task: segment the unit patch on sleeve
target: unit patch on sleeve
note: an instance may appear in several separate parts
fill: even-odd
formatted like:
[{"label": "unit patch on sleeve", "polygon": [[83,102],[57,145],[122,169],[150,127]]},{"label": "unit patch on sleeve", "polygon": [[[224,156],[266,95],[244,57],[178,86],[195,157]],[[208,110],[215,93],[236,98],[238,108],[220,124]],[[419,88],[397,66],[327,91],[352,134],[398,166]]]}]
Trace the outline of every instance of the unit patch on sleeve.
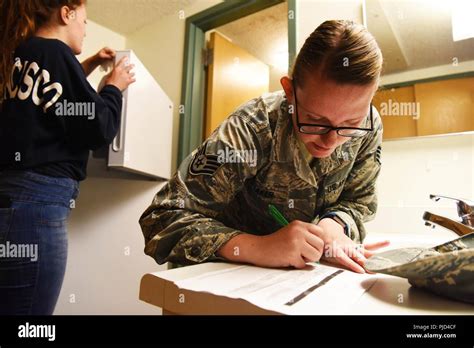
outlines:
[{"label": "unit patch on sleeve", "polygon": [[208,143],[206,143],[199,152],[197,152],[189,166],[189,173],[193,175],[207,175],[212,176],[223,163],[219,162],[218,155],[212,154],[206,154],[206,151]]}]

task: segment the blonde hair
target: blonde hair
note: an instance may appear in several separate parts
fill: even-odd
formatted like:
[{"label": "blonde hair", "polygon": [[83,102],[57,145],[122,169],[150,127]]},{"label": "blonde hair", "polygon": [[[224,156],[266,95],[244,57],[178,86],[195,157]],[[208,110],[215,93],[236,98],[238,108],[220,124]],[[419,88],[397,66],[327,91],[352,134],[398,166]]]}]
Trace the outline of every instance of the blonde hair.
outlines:
[{"label": "blonde hair", "polygon": [[379,79],[382,70],[383,60],[381,51],[374,37],[369,33],[365,27],[348,20],[330,20],[323,23],[307,38],[294,63],[291,75],[296,84],[303,86],[305,77],[309,74],[320,74],[320,76],[337,82],[361,85],[371,84]]},{"label": "blonde hair", "polygon": [[34,35],[37,29],[46,24],[55,10],[64,6],[68,6],[74,9],[85,3],[85,0],[0,0],[0,105],[4,100],[7,84],[10,78],[14,62],[13,59],[14,52],[19,45],[25,40]]}]

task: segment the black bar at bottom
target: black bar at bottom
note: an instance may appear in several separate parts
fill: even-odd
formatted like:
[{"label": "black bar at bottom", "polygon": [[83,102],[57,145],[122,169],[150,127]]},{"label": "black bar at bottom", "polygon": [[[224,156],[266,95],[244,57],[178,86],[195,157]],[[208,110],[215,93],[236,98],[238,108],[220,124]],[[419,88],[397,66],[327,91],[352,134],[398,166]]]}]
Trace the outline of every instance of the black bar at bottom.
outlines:
[{"label": "black bar at bottom", "polygon": [[[50,317],[0,317],[0,348],[7,348],[11,345],[29,346],[35,344],[43,346],[58,344],[115,344],[139,346],[149,344],[155,345],[164,344],[214,345],[219,344],[270,344],[274,342],[282,344],[315,343],[338,344],[370,344],[385,345],[389,344],[422,345],[474,346],[474,316],[271,316],[267,317],[257,316],[54,316]],[[54,341],[47,334],[53,326],[44,325],[54,325]],[[43,337],[30,337],[43,333]]]}]

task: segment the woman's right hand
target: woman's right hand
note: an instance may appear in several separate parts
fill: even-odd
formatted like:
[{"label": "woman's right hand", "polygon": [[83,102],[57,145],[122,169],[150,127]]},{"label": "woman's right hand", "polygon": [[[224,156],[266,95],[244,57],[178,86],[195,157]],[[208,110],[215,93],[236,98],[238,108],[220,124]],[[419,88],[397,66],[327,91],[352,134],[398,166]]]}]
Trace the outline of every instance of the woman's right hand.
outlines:
[{"label": "woman's right hand", "polygon": [[263,267],[274,267],[272,268],[287,267],[304,268],[307,262],[315,262],[320,260],[324,250],[324,243],[321,237],[323,231],[322,228],[314,224],[295,220],[288,225],[273,233],[268,235],[262,236],[247,234],[240,234],[230,240],[219,249],[218,255],[230,261],[243,262],[252,264]]},{"label": "woman's right hand", "polygon": [[119,90],[123,92],[128,86],[136,81],[134,77],[135,75],[132,71],[135,65],[131,64],[127,64],[127,57],[123,57],[116,65],[112,71],[109,75],[105,82],[106,85],[112,85],[116,86]]},{"label": "woman's right hand", "polygon": [[322,255],[324,250],[324,243],[321,237],[322,229],[314,224],[295,220],[288,225],[271,234],[260,237],[259,250],[256,254],[255,264],[260,266],[269,267],[287,267],[304,268],[307,262],[318,262]]}]

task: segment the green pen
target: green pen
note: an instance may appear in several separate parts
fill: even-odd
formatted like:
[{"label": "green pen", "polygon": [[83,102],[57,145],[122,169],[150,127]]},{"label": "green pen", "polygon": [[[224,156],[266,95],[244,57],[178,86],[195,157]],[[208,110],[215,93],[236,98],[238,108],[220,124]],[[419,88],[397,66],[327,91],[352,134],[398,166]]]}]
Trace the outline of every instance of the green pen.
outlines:
[{"label": "green pen", "polygon": [[269,214],[273,217],[275,221],[283,227],[289,224],[289,223],[284,216],[280,213],[276,207],[271,204],[268,205],[268,210]]}]

